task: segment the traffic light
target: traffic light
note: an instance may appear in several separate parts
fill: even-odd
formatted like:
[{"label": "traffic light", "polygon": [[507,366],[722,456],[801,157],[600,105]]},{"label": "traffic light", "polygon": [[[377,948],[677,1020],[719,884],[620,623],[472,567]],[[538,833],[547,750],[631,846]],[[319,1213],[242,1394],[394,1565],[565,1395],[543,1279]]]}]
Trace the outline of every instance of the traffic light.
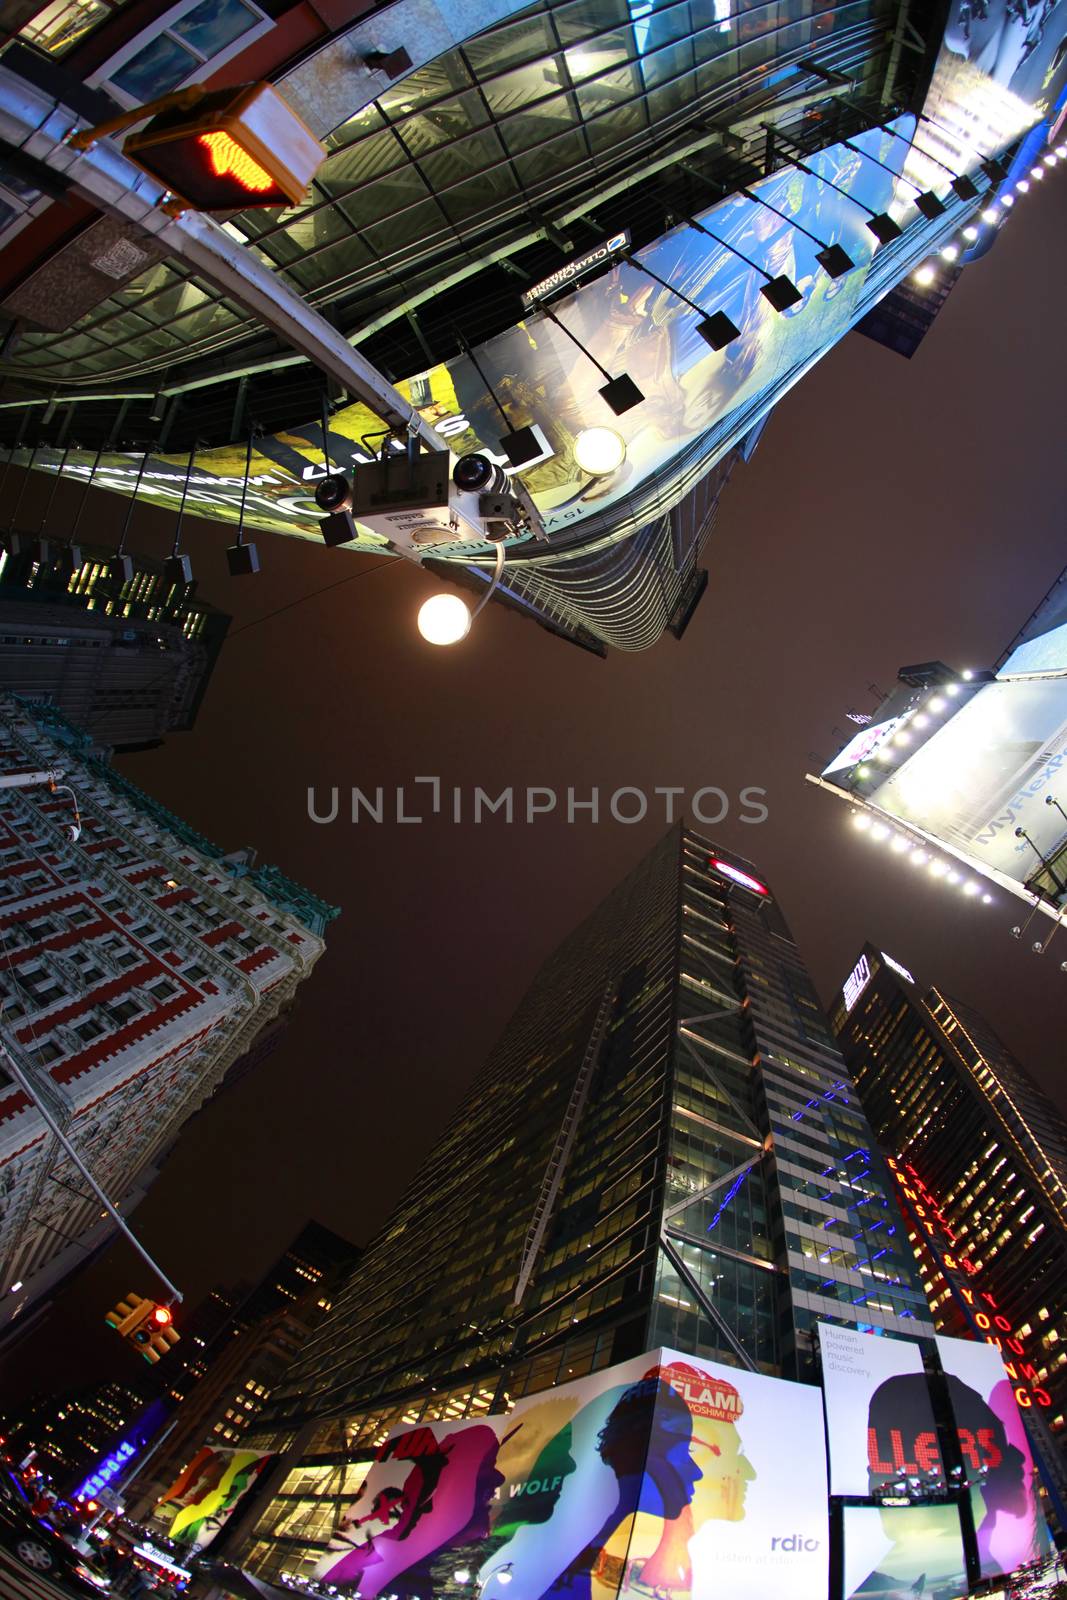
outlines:
[{"label": "traffic light", "polygon": [[142,1323],[149,1313],[152,1303],[143,1297],[131,1293],[106,1315],[105,1321],[122,1336],[127,1337]]},{"label": "traffic light", "polygon": [[180,1340],[180,1335],[173,1326],[173,1316],[168,1306],[131,1294],[106,1316],[106,1321],[135,1346],[144,1359],[154,1364]]},{"label": "traffic light", "polygon": [[272,85],[266,82],[203,92],[193,105],[167,107],[126,140],[123,151],[192,208],[207,211],[242,209],[257,206],[279,207],[299,203],[326,155],[325,149]]}]

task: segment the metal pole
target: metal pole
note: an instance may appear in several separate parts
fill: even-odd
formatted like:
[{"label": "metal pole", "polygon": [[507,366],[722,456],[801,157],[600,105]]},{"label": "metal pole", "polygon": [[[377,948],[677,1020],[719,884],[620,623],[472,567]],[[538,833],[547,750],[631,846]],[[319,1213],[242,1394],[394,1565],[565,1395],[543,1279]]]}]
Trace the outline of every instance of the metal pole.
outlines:
[{"label": "metal pole", "polygon": [[46,1124],[97,1198],[130,1243],[170,1292],[172,1302],[182,1303],[183,1296],[136,1237],[121,1214],[98,1184],[73,1145],[63,1131],[47,1106],[38,1095],[33,1085],[4,1043],[0,1040],[0,1049],[7,1067],[15,1081],[36,1107]]}]

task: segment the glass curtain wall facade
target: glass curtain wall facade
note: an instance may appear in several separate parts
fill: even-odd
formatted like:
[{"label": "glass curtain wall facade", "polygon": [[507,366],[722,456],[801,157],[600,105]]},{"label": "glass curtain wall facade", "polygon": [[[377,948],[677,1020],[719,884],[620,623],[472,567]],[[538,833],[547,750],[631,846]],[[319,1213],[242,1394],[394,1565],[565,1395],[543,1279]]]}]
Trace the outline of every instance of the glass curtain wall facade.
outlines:
[{"label": "glass curtain wall facade", "polygon": [[934,1196],[959,1248],[997,1292],[1009,1317],[1028,1342],[1036,1377],[1054,1399],[1045,1416],[1062,1449],[1067,1415],[1067,1321],[1062,1312],[1067,1296],[1067,1122],[980,1016],[934,988],[926,992],[872,946],[866,946],[855,969],[866,979],[848,1007],[844,995],[833,1008],[832,1022],[880,1144],[911,1166]]},{"label": "glass curtain wall facade", "polygon": [[548,960],[435,1149],[420,1165],[390,1223],[365,1254],[329,1318],[271,1401],[248,1445],[283,1454],[256,1513],[229,1532],[229,1556],[266,1577],[311,1571],[381,1440],[396,1425],[504,1411],[516,1400],[661,1344],[770,1374],[813,1378],[814,1321],[819,1316],[890,1335],[932,1333],[895,1202],[815,993],[776,903],[750,865],[689,831],[674,829]]}]

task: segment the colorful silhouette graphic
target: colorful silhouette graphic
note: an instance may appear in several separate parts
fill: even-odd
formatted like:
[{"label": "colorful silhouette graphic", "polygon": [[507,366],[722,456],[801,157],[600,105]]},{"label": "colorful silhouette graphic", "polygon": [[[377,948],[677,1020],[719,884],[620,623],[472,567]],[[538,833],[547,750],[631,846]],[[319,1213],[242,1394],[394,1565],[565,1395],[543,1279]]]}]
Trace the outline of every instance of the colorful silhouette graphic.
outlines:
[{"label": "colorful silhouette graphic", "polygon": [[177,1504],[179,1508],[169,1530],[170,1538],[203,1547],[214,1537],[242,1497],[273,1458],[255,1451],[226,1451],[205,1445],[193,1458],[158,1504]]}]

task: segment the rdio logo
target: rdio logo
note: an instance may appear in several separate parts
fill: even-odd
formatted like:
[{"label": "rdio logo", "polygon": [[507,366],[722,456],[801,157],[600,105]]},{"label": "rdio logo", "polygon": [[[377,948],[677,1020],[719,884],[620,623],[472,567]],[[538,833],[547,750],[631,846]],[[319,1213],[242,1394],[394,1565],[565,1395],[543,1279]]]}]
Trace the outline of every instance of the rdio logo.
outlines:
[{"label": "rdio logo", "polygon": [[771,1549],[796,1553],[807,1551],[813,1551],[819,1548],[821,1542],[815,1538],[806,1538],[798,1533],[787,1536],[776,1536],[771,1539]]}]

